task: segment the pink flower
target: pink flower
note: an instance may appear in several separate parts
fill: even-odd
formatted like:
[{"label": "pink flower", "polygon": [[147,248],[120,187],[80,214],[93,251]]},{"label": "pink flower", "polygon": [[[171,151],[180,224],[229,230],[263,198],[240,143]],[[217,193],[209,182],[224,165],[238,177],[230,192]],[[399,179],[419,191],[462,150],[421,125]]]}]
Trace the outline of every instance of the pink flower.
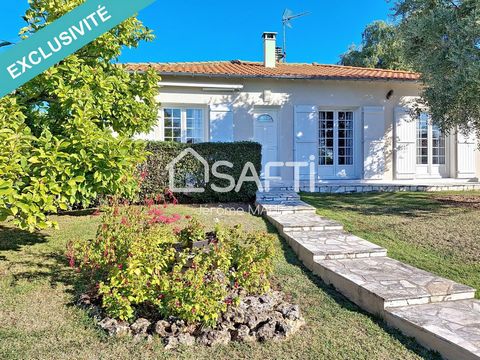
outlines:
[{"label": "pink flower", "polygon": [[122,270],[123,268],[123,264],[119,264],[117,265],[118,269]]},{"label": "pink flower", "polygon": [[154,199],[150,198],[149,198],[145,200],[145,204],[149,207],[153,206],[155,203]]}]

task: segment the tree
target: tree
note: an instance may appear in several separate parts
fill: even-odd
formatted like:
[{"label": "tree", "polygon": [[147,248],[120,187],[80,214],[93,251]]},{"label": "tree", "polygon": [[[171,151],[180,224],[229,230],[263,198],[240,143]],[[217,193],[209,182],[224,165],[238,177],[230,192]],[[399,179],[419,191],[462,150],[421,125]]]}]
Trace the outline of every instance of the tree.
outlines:
[{"label": "tree", "polygon": [[[17,226],[31,230],[55,225],[47,219],[47,214],[67,209],[75,204],[89,205],[92,200],[103,194],[116,194],[133,198],[138,187],[136,172],[137,165],[144,157],[143,143],[132,140],[133,135],[149,131],[157,119],[157,104],[155,100],[158,90],[158,75],[153,71],[142,73],[131,73],[115,62],[124,46],[135,47],[142,41],[151,41],[154,34],[136,18],[132,17],[27,83],[12,94],[0,99],[0,221],[12,216]],[[80,4],[85,0],[33,0],[24,17],[28,25],[20,31],[21,36],[26,38]]]},{"label": "tree", "polygon": [[414,109],[417,113],[428,107],[435,122],[445,131],[453,130],[458,128],[466,133],[475,131],[480,134],[480,2],[476,0],[399,0],[396,5],[396,13],[400,20],[400,33],[403,39],[403,44],[406,55],[416,71],[422,73],[423,90],[421,99]]},{"label": "tree", "polygon": [[359,46],[352,45],[347,52],[341,55],[341,59],[339,63],[342,65],[375,68],[403,70],[408,70],[409,68],[403,56],[403,50],[396,26],[382,21],[375,21],[367,26],[362,35],[362,44]]}]

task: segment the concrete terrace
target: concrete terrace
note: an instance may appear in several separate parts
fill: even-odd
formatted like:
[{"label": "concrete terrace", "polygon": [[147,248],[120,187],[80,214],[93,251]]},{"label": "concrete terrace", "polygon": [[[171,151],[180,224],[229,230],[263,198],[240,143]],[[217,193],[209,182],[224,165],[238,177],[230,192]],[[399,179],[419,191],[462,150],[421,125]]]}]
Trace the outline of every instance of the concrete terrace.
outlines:
[{"label": "concrete terrace", "polygon": [[[392,180],[388,181],[382,180],[324,180],[316,181],[314,185],[314,191],[324,193],[344,193],[379,192],[408,191],[414,192],[419,191],[461,191],[480,190],[480,183],[477,178],[473,180],[457,179],[452,179],[428,179],[406,180]],[[291,191],[295,190],[295,185],[293,181],[285,181],[276,179],[269,182],[269,188],[265,192]],[[310,182],[302,180],[299,183],[299,191],[310,191]]]}]

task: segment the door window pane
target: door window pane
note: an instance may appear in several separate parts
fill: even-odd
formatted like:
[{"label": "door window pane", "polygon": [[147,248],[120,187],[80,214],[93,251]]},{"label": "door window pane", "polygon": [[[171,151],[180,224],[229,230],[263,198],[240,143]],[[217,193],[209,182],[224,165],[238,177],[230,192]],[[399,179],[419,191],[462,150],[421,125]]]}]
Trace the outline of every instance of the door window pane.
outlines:
[{"label": "door window pane", "polygon": [[186,143],[198,143],[204,141],[203,111],[200,109],[186,109]]},{"label": "door window pane", "polygon": [[319,165],[353,165],[354,154],[353,149],[353,138],[354,134],[353,129],[353,112],[339,111],[341,112],[325,111],[319,111]]},{"label": "door window pane", "polygon": [[319,138],[319,165],[334,165],[334,112],[329,112],[321,111],[319,114],[319,127],[320,131]]},{"label": "door window pane", "polygon": [[445,154],[445,136],[437,125],[432,125],[432,163],[435,165],[443,165],[446,163]]},{"label": "door window pane", "polygon": [[181,142],[181,109],[164,109],[164,140],[166,141]]},{"label": "door window pane", "polygon": [[429,152],[428,151],[428,126],[429,120],[427,115],[422,115],[417,122],[417,165],[427,165],[428,163]]},{"label": "door window pane", "polygon": [[338,115],[338,165],[353,165],[353,112],[339,112]]},{"label": "door window pane", "polygon": [[446,140],[445,136],[437,125],[433,124],[428,114],[421,114],[420,118],[417,121],[417,165],[446,165]]}]

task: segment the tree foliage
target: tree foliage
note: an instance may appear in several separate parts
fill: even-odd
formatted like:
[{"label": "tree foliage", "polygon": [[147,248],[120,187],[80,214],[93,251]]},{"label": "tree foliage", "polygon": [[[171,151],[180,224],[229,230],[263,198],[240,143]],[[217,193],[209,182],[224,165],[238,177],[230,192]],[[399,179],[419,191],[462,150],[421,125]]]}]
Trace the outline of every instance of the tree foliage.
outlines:
[{"label": "tree foliage", "polygon": [[[102,194],[118,194],[132,197],[137,189],[136,166],[144,157],[143,145],[132,140],[133,135],[148,131],[156,121],[158,109],[155,99],[158,89],[158,75],[153,71],[142,73],[130,73],[114,62],[120,56],[123,46],[135,47],[142,41],[153,40],[153,33],[136,18],[132,17],[21,87],[14,93],[0,99],[0,220],[13,216],[16,225],[30,230],[55,225],[48,221],[46,214],[78,204],[88,205],[93,199]],[[24,39],[28,37],[83,2],[85,0],[33,0],[24,17],[28,25],[19,32]]]},{"label": "tree foliage", "polygon": [[408,70],[409,68],[403,54],[403,50],[400,38],[398,34],[397,26],[381,21],[375,21],[367,26],[362,35],[362,42],[360,46],[352,45],[348,51],[341,55],[340,65],[374,68],[392,69],[401,70]]},{"label": "tree foliage", "polygon": [[458,127],[465,132],[471,132],[475,130],[480,134],[480,2],[476,0],[399,0],[396,5],[397,16],[401,19],[400,29],[406,56],[412,64],[415,70],[421,73],[424,87],[421,100],[416,107],[417,113],[425,108],[429,109],[435,122],[446,131],[454,129]]}]

